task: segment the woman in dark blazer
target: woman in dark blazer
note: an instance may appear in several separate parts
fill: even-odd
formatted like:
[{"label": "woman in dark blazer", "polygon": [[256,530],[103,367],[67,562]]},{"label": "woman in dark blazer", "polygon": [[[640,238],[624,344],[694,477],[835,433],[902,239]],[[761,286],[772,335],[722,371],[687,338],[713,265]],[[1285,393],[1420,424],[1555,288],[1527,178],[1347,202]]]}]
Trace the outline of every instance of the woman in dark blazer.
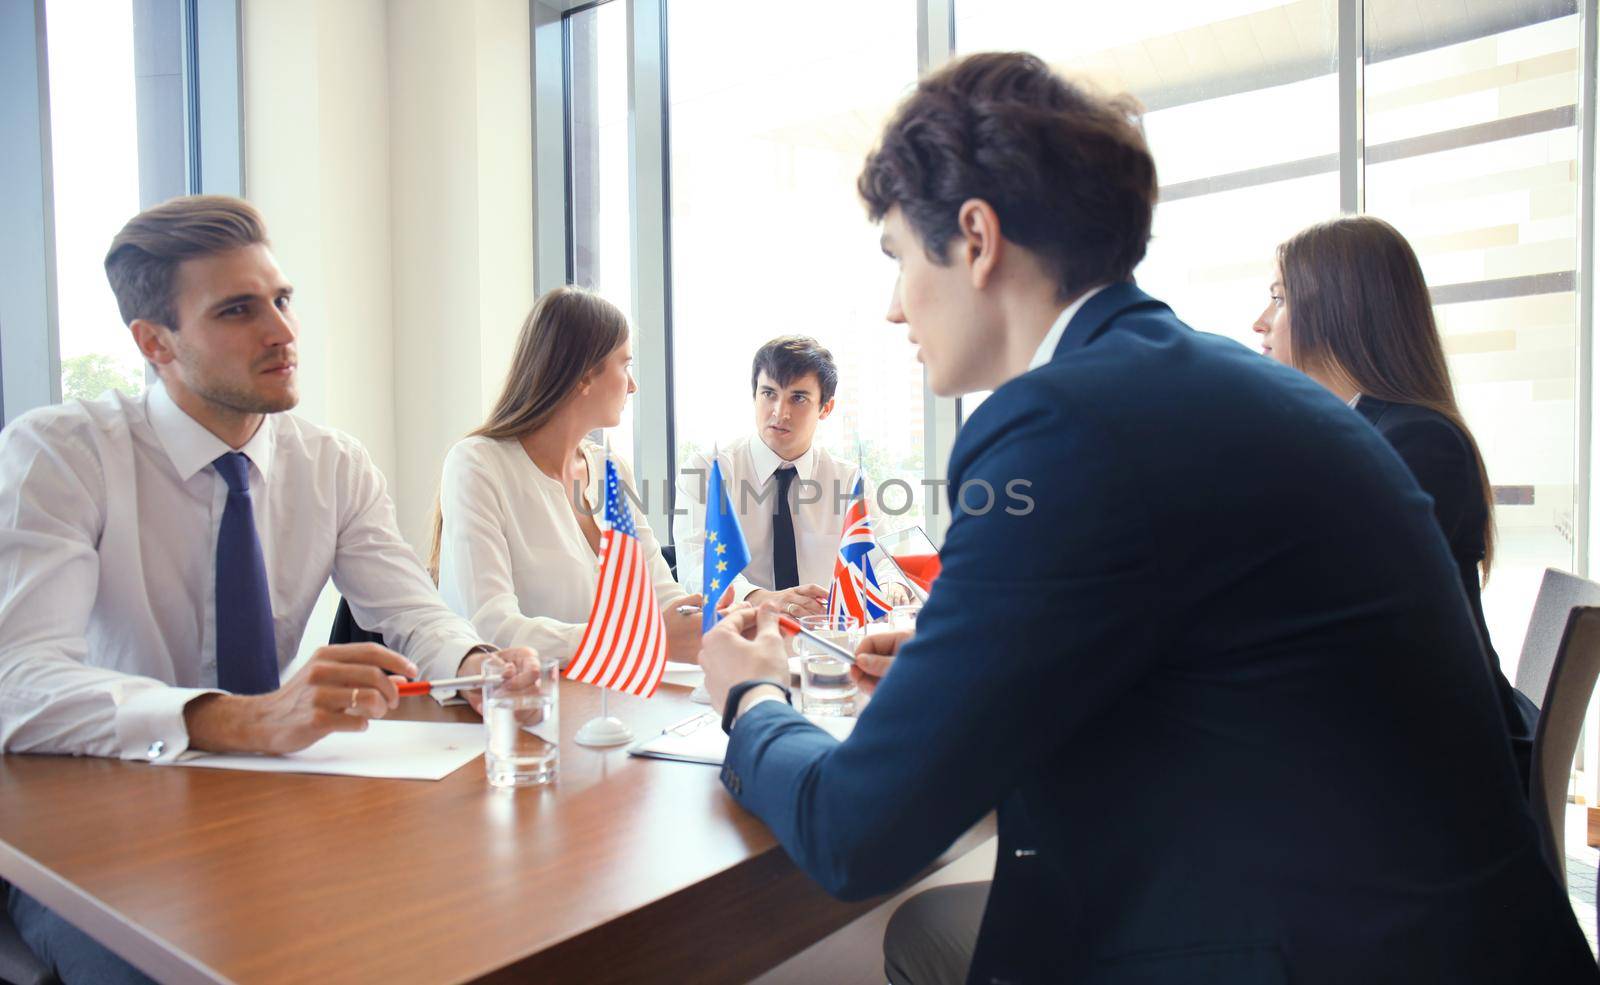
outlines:
[{"label": "woman in dark blazer", "polygon": [[1388,223],[1367,215],[1322,222],[1300,232],[1279,247],[1270,303],[1252,327],[1261,335],[1264,354],[1302,371],[1348,402],[1385,437],[1434,503],[1436,517],[1452,553],[1501,698],[1523,782],[1530,777],[1532,741],[1539,709],[1504,678],[1484,620],[1480,588],[1487,580],[1494,549],[1493,496],[1481,455],[1455,401],[1426,283],[1415,254],[1403,236]]}]

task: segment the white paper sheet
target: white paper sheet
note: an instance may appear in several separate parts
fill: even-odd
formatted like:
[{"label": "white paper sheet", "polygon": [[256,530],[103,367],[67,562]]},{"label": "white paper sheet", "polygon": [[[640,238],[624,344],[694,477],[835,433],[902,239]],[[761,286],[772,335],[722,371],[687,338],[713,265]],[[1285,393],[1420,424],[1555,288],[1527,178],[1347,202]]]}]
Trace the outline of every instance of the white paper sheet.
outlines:
[{"label": "white paper sheet", "polygon": [[693,688],[703,685],[704,673],[699,665],[668,660],[666,664],[662,680],[664,684]]},{"label": "white paper sheet", "polygon": [[[725,757],[728,738],[721,728],[721,717],[716,712],[708,711],[670,726],[659,734],[637,742],[627,750],[633,756],[717,765],[721,765]],[[812,722],[842,741],[851,733],[857,720],[853,717],[808,717]]]},{"label": "white paper sheet", "polygon": [[224,754],[190,751],[168,764],[172,765],[285,773],[308,773],[403,779],[439,780],[483,754],[486,744],[485,726],[479,723],[434,723],[381,720],[371,721],[365,733],[332,733],[302,751],[279,756],[242,754]]}]

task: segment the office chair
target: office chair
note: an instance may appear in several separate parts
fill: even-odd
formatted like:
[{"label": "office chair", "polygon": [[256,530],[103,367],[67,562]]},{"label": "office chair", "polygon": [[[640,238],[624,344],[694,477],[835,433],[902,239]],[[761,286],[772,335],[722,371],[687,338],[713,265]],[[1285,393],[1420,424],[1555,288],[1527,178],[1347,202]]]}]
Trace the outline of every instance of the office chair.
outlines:
[{"label": "office chair", "polygon": [[1542,705],[1534,743],[1530,799],[1546,857],[1562,886],[1566,887],[1564,836],[1567,789],[1578,741],[1600,669],[1600,606],[1574,606],[1557,647]]},{"label": "office chair", "polygon": [[1567,627],[1569,615],[1574,606],[1600,606],[1600,584],[1554,568],[1546,569],[1531,616],[1516,670],[1514,684],[1517,689],[1542,707],[1560,641]]},{"label": "office chair", "polygon": [[371,632],[361,627],[355,620],[347,600],[341,597],[328,641],[330,645],[357,643],[375,643],[381,646],[385,645],[384,638],[379,634]]}]

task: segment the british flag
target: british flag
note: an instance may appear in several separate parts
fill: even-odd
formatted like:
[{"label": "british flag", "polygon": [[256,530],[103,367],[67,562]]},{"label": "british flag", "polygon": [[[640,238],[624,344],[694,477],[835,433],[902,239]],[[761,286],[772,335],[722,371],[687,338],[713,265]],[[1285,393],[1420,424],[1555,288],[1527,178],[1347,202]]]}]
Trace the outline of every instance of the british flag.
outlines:
[{"label": "british flag", "polygon": [[869,553],[876,545],[865,501],[863,477],[858,473],[852,495],[851,504],[846,513],[829,594],[827,611],[831,615],[848,614],[855,617],[863,625],[886,614],[893,606],[881,592],[868,557]]},{"label": "british flag", "polygon": [[666,659],[666,635],[664,622],[630,510],[622,498],[622,490],[614,463],[607,457],[604,496],[608,529],[601,533],[601,565],[589,621],[566,674],[567,678],[644,696],[652,695],[663,675]]}]

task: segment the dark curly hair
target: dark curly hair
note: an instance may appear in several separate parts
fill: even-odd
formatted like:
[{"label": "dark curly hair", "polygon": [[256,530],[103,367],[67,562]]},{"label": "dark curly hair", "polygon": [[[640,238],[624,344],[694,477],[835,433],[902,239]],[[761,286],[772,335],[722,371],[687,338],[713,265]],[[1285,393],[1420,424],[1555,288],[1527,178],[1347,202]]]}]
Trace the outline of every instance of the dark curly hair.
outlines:
[{"label": "dark curly hair", "polygon": [[958,208],[969,199],[982,199],[996,211],[1004,238],[1036,253],[1055,277],[1063,301],[1099,283],[1127,281],[1145,253],[1158,191],[1155,167],[1142,131],[1141,106],[1130,97],[1104,98],[1059,76],[1032,54],[991,52],[966,56],[922,80],[886,126],[878,147],[868,156],[857,184],[873,222],[898,205],[932,261],[944,265],[949,242],[958,236]]}]

